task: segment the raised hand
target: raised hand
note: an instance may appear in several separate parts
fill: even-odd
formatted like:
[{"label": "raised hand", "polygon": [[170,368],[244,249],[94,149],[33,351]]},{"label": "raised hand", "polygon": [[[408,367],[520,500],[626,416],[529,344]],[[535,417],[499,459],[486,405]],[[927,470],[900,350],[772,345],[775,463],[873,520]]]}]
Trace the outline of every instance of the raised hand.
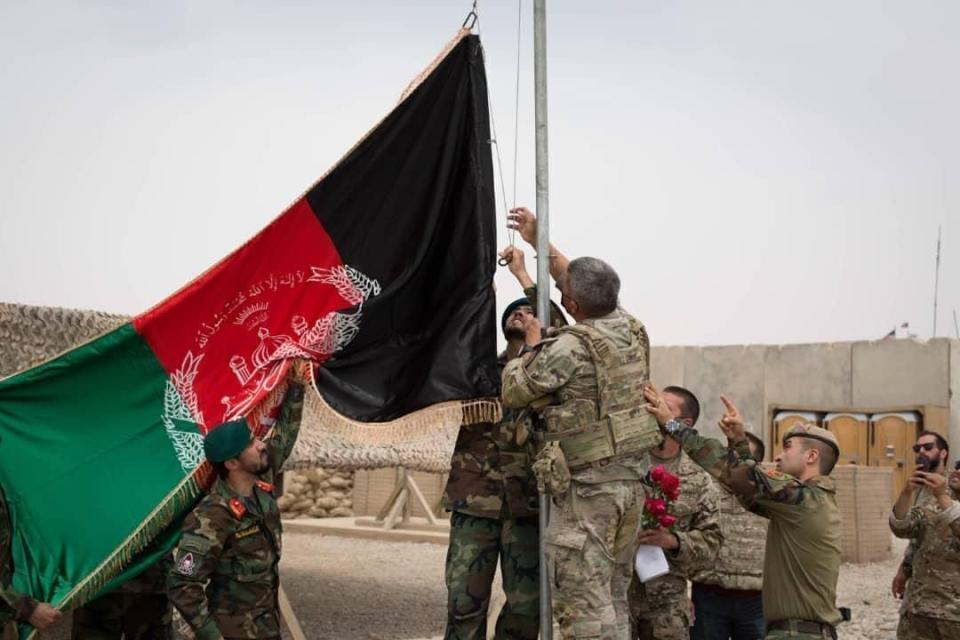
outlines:
[{"label": "raised hand", "polygon": [[725,408],[725,413],[720,419],[718,423],[719,428],[730,441],[737,442],[745,438],[745,430],[743,417],[739,410],[727,396],[721,394],[720,398]]},{"label": "raised hand", "polygon": [[511,209],[507,217],[508,221],[507,228],[518,231],[524,241],[531,245],[535,245],[537,229],[537,222],[536,215],[526,207],[518,207]]},{"label": "raised hand", "polygon": [[643,407],[646,411],[654,416],[661,427],[673,418],[672,413],[664,400],[655,387],[652,384],[648,383],[643,386],[643,393],[644,397],[647,402]]}]

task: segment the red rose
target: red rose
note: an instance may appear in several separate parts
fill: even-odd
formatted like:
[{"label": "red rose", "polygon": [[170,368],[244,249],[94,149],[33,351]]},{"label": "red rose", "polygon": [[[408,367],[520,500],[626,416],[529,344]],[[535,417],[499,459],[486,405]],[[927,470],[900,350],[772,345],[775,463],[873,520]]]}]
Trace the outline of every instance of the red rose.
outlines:
[{"label": "red rose", "polygon": [[677,518],[671,515],[667,514],[660,517],[659,518],[660,525],[665,528],[668,528],[672,526],[677,522]]},{"label": "red rose", "polygon": [[680,481],[678,477],[672,474],[665,473],[660,482],[660,485],[665,494],[671,498],[671,500],[675,500],[679,495],[679,489]]},{"label": "red rose", "polygon": [[667,473],[663,464],[655,466],[650,473],[651,480],[659,485],[664,475]]},{"label": "red rose", "polygon": [[654,517],[658,518],[667,514],[667,505],[662,499],[656,498],[647,498],[645,501],[645,509]]}]

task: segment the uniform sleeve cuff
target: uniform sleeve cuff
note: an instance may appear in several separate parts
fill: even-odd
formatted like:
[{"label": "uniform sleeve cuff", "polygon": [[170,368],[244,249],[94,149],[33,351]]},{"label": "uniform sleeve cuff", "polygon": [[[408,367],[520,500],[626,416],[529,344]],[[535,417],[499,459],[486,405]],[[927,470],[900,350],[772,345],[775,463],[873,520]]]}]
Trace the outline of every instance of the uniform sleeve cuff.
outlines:
[{"label": "uniform sleeve cuff", "polygon": [[912,527],[913,521],[910,516],[909,511],[906,517],[902,519],[898,519],[891,509],[889,517],[889,524],[890,528],[894,534],[907,534]]},{"label": "uniform sleeve cuff", "polygon": [[942,523],[948,525],[959,519],[960,519],[960,502],[954,500],[949,508],[943,511],[938,515]]},{"label": "uniform sleeve cuff", "polygon": [[32,615],[38,604],[36,600],[28,596],[21,596],[16,602],[17,619],[22,622],[27,622]]}]

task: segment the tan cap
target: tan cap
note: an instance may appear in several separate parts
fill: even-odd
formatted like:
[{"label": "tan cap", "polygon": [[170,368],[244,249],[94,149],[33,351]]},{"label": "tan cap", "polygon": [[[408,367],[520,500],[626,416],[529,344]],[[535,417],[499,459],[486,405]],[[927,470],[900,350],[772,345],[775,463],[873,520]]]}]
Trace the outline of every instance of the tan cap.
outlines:
[{"label": "tan cap", "polygon": [[797,423],[783,436],[783,443],[793,437],[804,437],[818,440],[831,446],[839,458],[840,453],[839,444],[835,435],[829,430],[819,427],[812,423]]}]

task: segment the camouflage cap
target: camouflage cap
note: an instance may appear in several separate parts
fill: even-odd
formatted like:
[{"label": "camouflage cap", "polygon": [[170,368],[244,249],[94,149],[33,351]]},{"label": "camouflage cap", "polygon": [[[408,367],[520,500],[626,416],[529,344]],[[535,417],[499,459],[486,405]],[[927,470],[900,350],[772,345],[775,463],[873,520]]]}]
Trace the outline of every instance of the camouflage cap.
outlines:
[{"label": "camouflage cap", "polygon": [[[508,304],[501,317],[501,331],[505,330],[507,321],[514,310],[519,307],[524,306],[532,306],[528,298],[526,296],[515,300],[509,304]],[[533,307],[533,314],[536,315],[536,309]]]},{"label": "camouflage cap", "polygon": [[222,462],[238,456],[249,446],[253,438],[248,424],[244,418],[220,424],[213,428],[205,437],[203,443],[206,458],[211,462]]},{"label": "camouflage cap", "polygon": [[789,439],[793,437],[803,437],[818,440],[831,446],[836,454],[840,456],[840,450],[838,441],[835,435],[829,430],[819,427],[812,423],[796,423],[783,437],[784,444]]}]

